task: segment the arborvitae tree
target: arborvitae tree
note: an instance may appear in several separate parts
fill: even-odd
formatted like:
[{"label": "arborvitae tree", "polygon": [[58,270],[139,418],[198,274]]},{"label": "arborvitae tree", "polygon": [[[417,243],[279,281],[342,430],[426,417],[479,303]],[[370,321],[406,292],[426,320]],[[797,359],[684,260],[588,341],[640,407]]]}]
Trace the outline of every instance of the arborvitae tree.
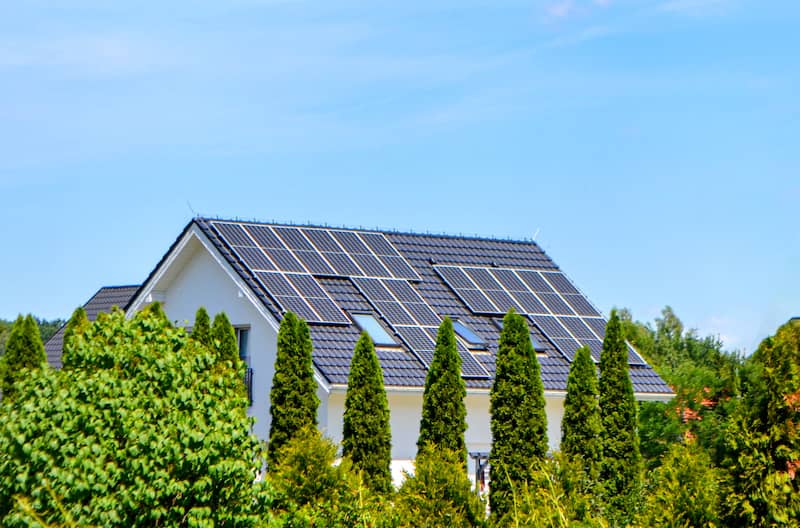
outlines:
[{"label": "arborvitae tree", "polygon": [[467,454],[464,436],[466,429],[466,408],[465,404],[466,390],[464,381],[461,376],[461,359],[458,352],[452,321],[447,316],[440,325],[432,363],[427,374],[423,398],[419,438],[417,443],[418,453],[430,445],[440,447],[457,454],[460,461],[465,463]]},{"label": "arborvitae tree", "polygon": [[584,346],[578,349],[573,360],[567,380],[567,393],[564,405],[564,414],[562,420],[562,430],[561,451],[568,460],[576,462],[583,472],[582,478],[585,484],[580,491],[587,492],[592,485],[597,482],[602,452],[601,435],[602,430],[599,405],[597,372],[588,347]]},{"label": "arborvitae tree", "polygon": [[637,427],[637,408],[629,373],[627,345],[623,334],[620,319],[613,309],[606,328],[600,363],[599,397],[602,426],[602,436],[603,454],[600,473],[607,515],[614,525],[624,525],[631,520],[636,512],[640,487],[641,460]]},{"label": "arborvitae tree", "polygon": [[744,396],[726,431],[726,456],[723,463],[730,475],[725,487],[724,504],[725,524],[731,526],[797,526],[800,521],[800,320],[792,320],[778,329],[777,333],[763,341],[748,362],[743,385]]},{"label": "arborvitae tree", "polygon": [[215,315],[213,326],[211,330],[211,336],[217,350],[220,361],[229,361],[233,365],[238,365],[239,359],[238,346],[236,337],[236,333],[227,316],[223,311]]},{"label": "arborvitae tree", "polygon": [[491,484],[490,491],[490,505],[493,517],[499,521],[513,511],[513,492],[522,489],[523,484],[530,481],[533,466],[546,455],[548,447],[544,396],[539,364],[532,345],[528,326],[523,317],[511,310],[504,317],[497,354],[495,378],[490,395],[492,446],[490,457]]},{"label": "arborvitae tree", "polygon": [[83,333],[87,329],[90,324],[85,311],[83,307],[77,307],[74,311],[67,323],[64,330],[62,341],[62,364],[63,368],[70,368],[73,362],[72,349],[72,342],[76,335]]},{"label": "arborvitae tree", "polygon": [[23,369],[37,369],[46,365],[46,356],[36,320],[30,314],[25,317],[18,316],[11,330],[2,359],[2,392],[4,400],[13,398],[15,394],[14,383],[23,377],[28,375]]},{"label": "arborvitae tree", "polygon": [[212,346],[212,341],[209,315],[205,308],[201,306],[196,313],[194,324],[192,330],[191,337],[195,340],[206,346]]},{"label": "arborvitae tree", "polygon": [[291,312],[287,312],[281,322],[278,334],[277,351],[274,376],[270,393],[270,411],[271,419],[268,452],[268,464],[270,468],[280,463],[278,452],[285,445],[302,429],[310,425],[316,426],[319,399],[316,393],[317,385],[314,379],[312,363],[312,344],[308,325]]},{"label": "arborvitae tree", "polygon": [[390,491],[392,484],[390,467],[391,459],[391,434],[389,420],[389,408],[380,364],[372,340],[365,331],[357,342],[350,366],[343,421],[343,456],[352,461],[354,469],[361,471],[365,484],[374,491],[381,493]]}]

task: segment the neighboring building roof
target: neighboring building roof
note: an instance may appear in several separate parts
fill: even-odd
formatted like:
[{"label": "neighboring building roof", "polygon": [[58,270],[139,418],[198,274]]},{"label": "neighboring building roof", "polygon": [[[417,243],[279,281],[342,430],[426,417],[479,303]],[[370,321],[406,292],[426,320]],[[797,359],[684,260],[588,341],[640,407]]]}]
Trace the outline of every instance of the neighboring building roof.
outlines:
[{"label": "neighboring building roof", "polygon": [[[471,350],[464,341],[459,342],[463,376],[469,388],[490,388],[502,316],[511,306],[527,316],[532,336],[537,345],[545,390],[565,391],[570,360],[579,344],[588,344],[597,361],[605,322],[601,315],[535,242],[310,226],[293,226],[196,217],[188,227],[195,223],[278,321],[285,311],[292,310],[309,322],[314,346],[313,358],[316,368],[332,384],[346,384],[352,352],[361,332],[348,314],[372,313],[398,342],[399,347],[378,349],[386,386],[423,387],[435,340],[435,330],[444,315],[460,320],[486,342],[485,350]],[[629,354],[631,376],[636,393],[667,394],[673,392],[631,347]]]},{"label": "neighboring building roof", "polygon": [[[127,308],[134,295],[139,289],[140,285],[130,285],[126,286],[115,286],[103,287],[95,293],[83,307],[89,320],[94,321],[101,312],[110,312],[113,307],[116,306],[124,310]],[[66,324],[64,325],[45,343],[45,348],[49,365],[59,369],[62,365],[63,336]]]}]

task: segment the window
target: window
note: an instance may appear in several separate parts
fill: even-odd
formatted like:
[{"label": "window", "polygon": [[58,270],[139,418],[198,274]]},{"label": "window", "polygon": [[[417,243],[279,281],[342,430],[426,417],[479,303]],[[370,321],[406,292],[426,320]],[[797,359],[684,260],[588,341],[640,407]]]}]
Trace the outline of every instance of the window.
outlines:
[{"label": "window", "polygon": [[455,333],[465,341],[470,349],[486,349],[486,345],[485,341],[466,325],[458,319],[453,319],[453,326]]},{"label": "window", "polygon": [[[537,354],[546,354],[546,348],[530,333],[530,339],[533,346],[534,350]],[[493,319],[493,320],[498,329],[502,331],[503,327],[503,320],[498,318]]]},{"label": "window", "polygon": [[351,314],[358,327],[363,331],[368,333],[376,346],[398,346],[397,342],[385,331],[383,327],[373,315],[369,314]]},{"label": "window", "polygon": [[237,327],[235,328],[239,352],[239,357],[245,364],[249,366],[250,362],[249,361],[248,340],[249,336],[249,327]]}]

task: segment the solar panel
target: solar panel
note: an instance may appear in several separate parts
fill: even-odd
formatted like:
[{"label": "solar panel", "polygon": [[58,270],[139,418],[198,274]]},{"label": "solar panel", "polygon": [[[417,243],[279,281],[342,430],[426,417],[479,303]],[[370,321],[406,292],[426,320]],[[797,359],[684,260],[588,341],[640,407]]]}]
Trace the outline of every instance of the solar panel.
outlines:
[{"label": "solar panel", "polygon": [[580,345],[577,341],[571,338],[553,338],[551,340],[556,347],[566,358],[570,363],[574,358],[575,352]]},{"label": "solar panel", "polygon": [[254,247],[233,246],[233,249],[237,256],[252,270],[275,270],[276,268],[269,258],[258,248]]},{"label": "solar panel", "polygon": [[249,238],[241,225],[228,223],[216,222],[212,222],[211,224],[228,244],[232,246],[244,246],[255,247],[256,244]]},{"label": "solar panel", "polygon": [[316,251],[297,250],[293,253],[311,273],[315,275],[329,276],[333,276],[337,275],[333,268],[326,262],[322,255]]},{"label": "solar panel", "polygon": [[529,317],[545,336],[551,339],[556,338],[565,338],[570,337],[570,333],[568,331],[558,320],[558,319],[552,316],[541,316],[535,315]]},{"label": "solar panel", "polygon": [[331,233],[348,254],[352,255],[357,254],[364,254],[369,255],[373,252],[364,244],[356,233],[348,231],[340,231],[331,231]]},{"label": "solar panel", "polygon": [[416,321],[412,317],[403,307],[401,304],[395,301],[373,301],[374,306],[388,322],[393,325],[415,325]]},{"label": "solar panel", "polygon": [[561,296],[555,293],[539,293],[538,296],[552,313],[558,315],[574,315],[574,311],[562,300]]},{"label": "solar panel", "polygon": [[519,313],[525,313],[525,310],[512,298],[510,294],[502,290],[484,290],[484,292],[498,309],[499,311],[503,313],[507,312],[510,308],[514,308],[515,311]]},{"label": "solar panel", "polygon": [[501,290],[504,288],[494,278],[490,272],[486,269],[480,268],[465,268],[466,273],[479,288],[485,291],[488,290]]},{"label": "solar panel", "polygon": [[285,245],[272,230],[270,227],[258,225],[247,225],[246,228],[258,245],[265,248],[282,249],[286,249]]},{"label": "solar panel", "polygon": [[289,274],[278,272],[254,272],[257,278],[279,306],[286,311],[291,311],[308,322],[340,324],[349,324],[350,320],[347,317],[317,281],[309,274]]},{"label": "solar panel", "polygon": [[475,289],[461,289],[455,291],[472,311],[477,314],[490,314],[501,313],[492,302],[482,291]]},{"label": "solar panel", "polygon": [[547,314],[548,310],[532,292],[513,292],[512,295],[519,303],[523,309],[523,313],[532,314]]},{"label": "solar panel", "polygon": [[446,266],[437,266],[435,269],[440,276],[455,290],[466,289],[475,289],[476,285],[471,280],[462,269],[456,267]]},{"label": "solar panel", "polygon": [[433,351],[435,347],[435,343],[425,331],[424,329],[418,326],[397,326],[394,328],[409,348],[414,351],[421,351],[426,350]]},{"label": "solar panel", "polygon": [[305,228],[301,230],[308,239],[320,252],[345,253],[341,247],[333,238],[329,231],[320,229],[315,229]]},{"label": "solar panel", "polygon": [[399,256],[399,254],[382,234],[370,233],[360,233],[359,235],[363,242],[378,256]]},{"label": "solar panel", "polygon": [[[488,378],[489,374],[485,369],[474,357],[471,352],[468,351],[461,346],[459,349],[459,355],[461,359],[461,365],[462,377],[469,378]],[[438,329],[434,327],[427,327],[425,330],[431,339],[436,342]]]},{"label": "solar panel", "polygon": [[580,340],[587,339],[596,339],[596,337],[590,328],[578,317],[558,317],[559,321],[570,331],[572,335]]},{"label": "solar panel", "polygon": [[338,275],[351,277],[364,275],[363,273],[348,255],[344,253],[324,252],[321,254],[331,265]]},{"label": "solar panel", "polygon": [[600,313],[580,294],[564,294],[563,297],[574,309],[577,314],[584,316],[589,316],[593,317],[600,316]]},{"label": "solar panel", "polygon": [[580,293],[566,277],[563,273],[557,272],[541,272],[541,274],[554,288],[558,292],[564,294],[578,294]]},{"label": "solar panel", "polygon": [[491,273],[496,280],[507,290],[511,292],[528,292],[529,290],[527,286],[519,279],[514,271],[506,269],[491,269]]},{"label": "solar panel", "polygon": [[421,279],[417,273],[403,257],[395,256],[380,256],[379,258],[385,267],[391,272],[394,277],[404,279],[417,281]]},{"label": "solar panel", "polygon": [[269,256],[271,260],[275,262],[279,270],[287,272],[306,272],[305,268],[302,265],[293,255],[292,252],[286,249],[279,249],[264,247],[263,249]]},{"label": "solar panel", "polygon": [[628,352],[628,361],[630,365],[648,365],[642,358],[635,350],[630,344],[627,344]]},{"label": "solar panel", "polygon": [[537,271],[527,270],[516,270],[518,275],[533,292],[551,293],[554,292],[553,288],[549,285]]},{"label": "solar panel", "polygon": [[273,231],[277,234],[288,247],[293,250],[314,250],[313,247],[303,234],[300,229],[288,227],[273,227]]},{"label": "solar panel", "polygon": [[592,359],[596,362],[599,362],[602,350],[602,341],[594,339],[589,339],[582,342],[589,347],[591,352]]},{"label": "solar panel", "polygon": [[392,277],[391,273],[383,265],[378,258],[370,254],[351,253],[351,257],[363,271],[365,275],[373,277]]},{"label": "solar panel", "polygon": [[379,279],[355,277],[351,279],[351,280],[364,295],[371,301],[395,301],[395,299],[388,289],[383,285]]},{"label": "solar panel", "polygon": [[584,323],[586,323],[593,331],[597,337],[601,340],[604,338],[605,334],[606,321],[604,319],[597,317],[599,318],[583,318]]}]

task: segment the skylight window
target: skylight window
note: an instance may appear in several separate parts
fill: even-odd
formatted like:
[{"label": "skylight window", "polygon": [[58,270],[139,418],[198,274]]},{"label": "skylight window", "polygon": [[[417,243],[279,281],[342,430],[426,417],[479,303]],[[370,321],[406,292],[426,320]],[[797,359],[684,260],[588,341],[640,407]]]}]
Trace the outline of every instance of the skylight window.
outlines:
[{"label": "skylight window", "polygon": [[465,341],[469,346],[469,348],[484,349],[486,348],[486,344],[484,340],[462,322],[458,320],[453,320],[453,326],[455,333]]},{"label": "skylight window", "polygon": [[363,331],[368,333],[376,346],[398,346],[397,342],[387,333],[381,324],[377,321],[373,315],[367,314],[351,314],[358,327]]}]

